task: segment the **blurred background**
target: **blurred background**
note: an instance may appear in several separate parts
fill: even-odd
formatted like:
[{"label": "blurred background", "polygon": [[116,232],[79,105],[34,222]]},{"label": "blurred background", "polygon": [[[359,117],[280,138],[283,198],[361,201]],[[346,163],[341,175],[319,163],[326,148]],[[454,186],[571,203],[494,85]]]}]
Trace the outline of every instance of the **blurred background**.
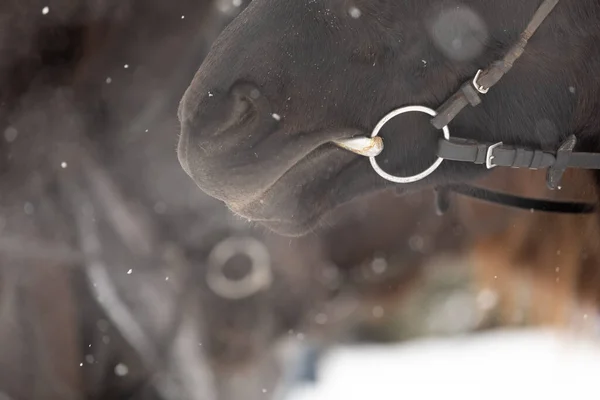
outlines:
[{"label": "blurred background", "polygon": [[[597,224],[580,216],[556,216],[507,209],[457,197],[444,216],[435,213],[433,191],[400,198],[391,190],[349,203],[328,216],[314,232],[302,238],[281,237],[233,215],[219,202],[204,195],[184,173],[176,158],[178,103],[218,33],[249,4],[247,0],[1,0],[0,5],[0,379],[0,399],[88,399],[323,400],[459,397],[463,398],[592,398],[593,373],[600,364],[596,316],[598,246],[589,239]],[[547,194],[537,171],[510,175],[500,170],[484,181],[539,196],[579,196],[589,186],[590,176],[576,175],[571,190]]]}]

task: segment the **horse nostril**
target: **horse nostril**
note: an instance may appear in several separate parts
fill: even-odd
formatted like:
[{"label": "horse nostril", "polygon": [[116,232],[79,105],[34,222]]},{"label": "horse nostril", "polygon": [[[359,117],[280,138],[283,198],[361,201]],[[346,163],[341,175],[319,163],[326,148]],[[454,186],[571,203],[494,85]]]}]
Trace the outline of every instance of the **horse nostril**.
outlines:
[{"label": "horse nostril", "polygon": [[242,125],[248,123],[254,118],[268,112],[269,104],[257,87],[249,83],[237,83],[230,88],[230,95],[233,103],[232,106],[232,111],[231,120],[232,124]]},{"label": "horse nostril", "polygon": [[181,164],[185,171],[191,176],[199,174],[201,169],[193,167],[201,163],[210,156],[215,158],[217,154],[222,154],[250,147],[272,132],[276,125],[270,110],[270,104],[266,96],[253,84],[244,82],[234,84],[228,88],[223,86],[209,90],[203,89],[188,90],[181,103],[179,110],[181,125],[181,134],[178,147],[178,155]]},{"label": "horse nostril", "polygon": [[231,119],[232,125],[241,125],[247,123],[251,119],[253,115],[256,115],[257,110],[252,102],[252,98],[244,94],[236,93],[232,93],[233,101],[232,112]]},{"label": "horse nostril", "polygon": [[261,98],[261,94],[259,89],[254,85],[250,83],[242,82],[244,83],[236,83],[232,85],[229,92],[233,95],[247,98],[252,101],[256,101]]}]

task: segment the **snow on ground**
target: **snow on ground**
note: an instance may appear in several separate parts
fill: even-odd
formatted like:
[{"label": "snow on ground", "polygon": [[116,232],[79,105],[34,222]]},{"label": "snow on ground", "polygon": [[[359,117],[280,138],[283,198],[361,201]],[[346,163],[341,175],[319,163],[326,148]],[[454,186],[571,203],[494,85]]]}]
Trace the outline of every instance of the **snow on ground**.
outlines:
[{"label": "snow on ground", "polygon": [[600,399],[600,341],[595,343],[584,337],[549,331],[530,330],[510,331],[505,330],[450,339],[430,339],[389,346],[357,346],[336,348],[325,357],[319,367],[319,379],[315,387],[307,386],[297,388],[285,400],[339,400],[458,399],[462,400],[569,399]]}]

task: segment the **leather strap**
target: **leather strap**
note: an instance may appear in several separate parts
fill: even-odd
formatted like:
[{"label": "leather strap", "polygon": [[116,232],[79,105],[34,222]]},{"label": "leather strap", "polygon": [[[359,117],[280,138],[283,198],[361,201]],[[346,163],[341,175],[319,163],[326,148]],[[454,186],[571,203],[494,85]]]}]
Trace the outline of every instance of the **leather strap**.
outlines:
[{"label": "leather strap", "polygon": [[[447,160],[469,162],[477,164],[484,164],[489,160],[493,166],[498,166],[518,168],[539,169],[552,167],[558,164],[559,159],[556,154],[539,150],[532,150],[513,146],[463,142],[456,140],[448,141],[442,138],[438,144],[438,150],[437,155],[442,158]],[[561,169],[572,168],[593,169],[595,170],[600,169],[600,153],[575,152],[561,153],[559,149]]]},{"label": "leather strap", "polygon": [[[476,75],[475,80],[464,83],[458,91],[447,100],[436,110],[437,115],[430,121],[438,130],[449,124],[467,104],[475,106],[482,102],[477,93],[484,94],[491,88],[511,69],[513,65],[523,53],[529,40],[554,8],[559,0],[544,0],[537,10],[527,26],[520,36],[519,40],[509,50],[502,59],[494,62],[487,68]],[[465,89],[466,85],[475,90],[470,91]]]},{"label": "leather strap", "polygon": [[[600,169],[600,154],[594,153],[573,152],[576,142],[575,136],[570,135],[555,153],[504,145],[502,143],[486,144],[458,139],[448,140],[442,138],[439,142],[437,155],[442,158],[448,160],[485,164],[488,169],[497,166],[534,169],[548,168],[547,185],[551,190],[557,188],[564,173],[567,168]],[[438,129],[445,127],[469,104],[474,107],[481,103],[480,94],[485,94],[508,72],[523,53],[529,40],[555,7],[560,0],[544,0],[537,10],[519,39],[501,59],[494,62],[486,69],[477,73],[473,80],[466,83],[436,110],[437,115],[431,120],[432,125]],[[527,198],[489,190],[464,184],[453,184],[436,189],[436,210],[440,215],[449,208],[449,191],[493,203],[527,210],[559,213],[586,214],[595,212],[597,205],[588,203],[555,201]]]},{"label": "leather strap", "polygon": [[588,214],[595,212],[597,208],[596,204],[582,202],[558,201],[529,198],[503,193],[465,184],[453,184],[442,187],[444,190],[436,189],[436,210],[440,213],[445,212],[448,208],[447,192],[450,191],[462,195],[492,203],[521,209],[531,211],[537,211],[553,213]]}]

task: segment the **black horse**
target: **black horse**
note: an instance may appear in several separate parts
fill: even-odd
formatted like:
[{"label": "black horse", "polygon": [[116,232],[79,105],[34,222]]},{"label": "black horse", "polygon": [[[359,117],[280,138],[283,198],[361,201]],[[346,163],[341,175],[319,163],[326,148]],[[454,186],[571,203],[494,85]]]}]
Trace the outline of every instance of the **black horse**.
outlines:
[{"label": "black horse", "polygon": [[[256,0],[218,38],[182,100],[178,116],[183,126],[177,154],[184,169],[204,192],[225,202],[234,212],[287,235],[308,232],[325,213],[358,196],[385,188],[391,184],[373,172],[367,160],[334,146],[331,141],[368,134],[387,113],[401,106],[418,105],[436,108],[477,75],[477,71],[501,59],[518,40],[542,1],[495,0],[451,2],[432,0],[328,0],[324,1]],[[596,112],[599,106],[597,68],[600,63],[600,5],[594,0],[561,1],[543,21],[508,74],[485,95],[478,107],[467,107],[448,124],[450,136],[486,143],[502,143],[552,151],[556,151],[567,136],[576,135],[579,147],[592,151],[600,150],[596,136],[600,128]],[[435,160],[441,133],[430,124],[430,115],[411,112],[390,120],[381,131],[386,146],[376,160],[386,172],[399,176],[413,175],[427,169]],[[487,172],[486,166],[444,160],[436,171],[419,182],[395,185],[398,192],[409,192],[429,186],[473,179]]]}]

